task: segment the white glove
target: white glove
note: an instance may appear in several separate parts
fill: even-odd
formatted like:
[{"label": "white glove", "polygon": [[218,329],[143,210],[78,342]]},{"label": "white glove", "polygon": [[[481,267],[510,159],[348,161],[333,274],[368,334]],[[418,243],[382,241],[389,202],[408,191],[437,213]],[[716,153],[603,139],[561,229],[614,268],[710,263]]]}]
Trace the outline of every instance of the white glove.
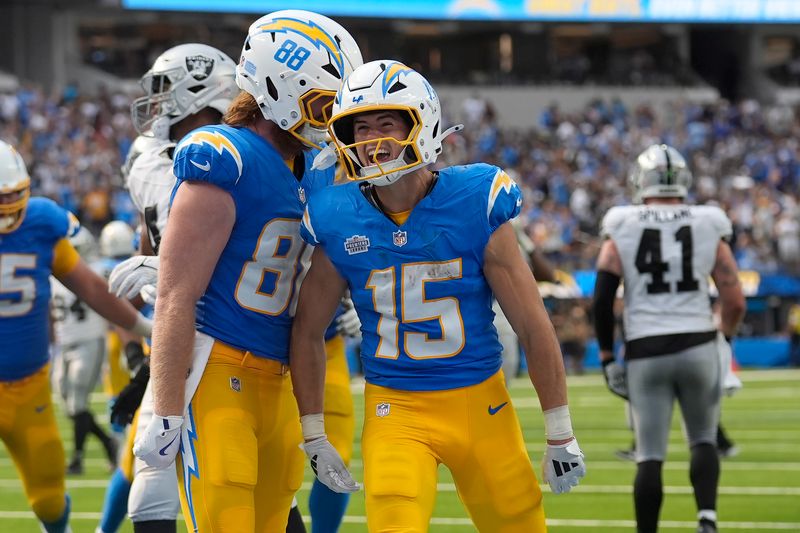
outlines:
[{"label": "white glove", "polygon": [[156,285],[158,277],[159,260],[158,256],[144,256],[138,255],[130,258],[120,263],[113,269],[109,279],[109,291],[120,297],[124,297],[127,299],[133,299],[138,295],[144,286],[149,284]]},{"label": "white glove", "polygon": [[342,298],[342,304],[344,311],[336,320],[336,327],[337,333],[350,337],[360,337],[361,333],[360,331],[361,323],[352,301],[350,298]]},{"label": "white glove", "polygon": [[552,493],[559,494],[569,492],[573,486],[577,486],[586,473],[586,469],[583,458],[584,456],[578,445],[577,440],[573,438],[569,443],[557,445],[548,444],[543,461],[543,478],[550,486]]},{"label": "white glove", "polygon": [[628,398],[628,393],[626,377],[626,368],[612,359],[602,363],[603,372],[608,389],[613,393],[627,400]]},{"label": "white glove", "polygon": [[180,446],[180,438],[181,428],[184,420],[183,416],[171,416],[163,417],[154,413],[152,418],[141,435],[137,435],[133,448],[134,454],[145,462],[148,466],[159,469],[169,468],[174,462]]},{"label": "white glove", "polygon": [[733,358],[732,347],[729,341],[726,339],[724,334],[720,331],[718,333],[716,342],[720,360],[721,379],[721,383],[723,391],[727,396],[731,396],[743,387],[741,380],[736,375],[733,370]]},{"label": "white glove", "polygon": [[352,479],[351,475],[338,452],[329,442],[326,435],[300,445],[310,460],[312,469],[320,482],[333,491],[339,493],[351,493],[360,490],[361,485]]},{"label": "white glove", "polygon": [[156,285],[148,284],[143,287],[139,293],[145,303],[155,307],[157,296],[157,289]]}]

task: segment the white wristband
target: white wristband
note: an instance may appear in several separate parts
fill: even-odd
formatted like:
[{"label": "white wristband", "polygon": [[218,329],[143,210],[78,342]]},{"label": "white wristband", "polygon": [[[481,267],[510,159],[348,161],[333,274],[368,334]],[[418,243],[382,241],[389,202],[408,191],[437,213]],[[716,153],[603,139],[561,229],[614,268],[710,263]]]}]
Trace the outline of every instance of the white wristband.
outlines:
[{"label": "white wristband", "polygon": [[545,434],[547,440],[561,440],[570,438],[574,436],[571,421],[568,404],[544,411]]},{"label": "white wristband", "polygon": [[151,337],[152,333],[152,328],[153,324],[151,320],[145,317],[141,314],[137,312],[137,318],[135,324],[129,329],[133,333],[145,337]]},{"label": "white wristband", "polygon": [[300,418],[304,440],[309,441],[325,436],[324,421],[324,417],[323,413],[315,413],[313,414],[305,415]]}]

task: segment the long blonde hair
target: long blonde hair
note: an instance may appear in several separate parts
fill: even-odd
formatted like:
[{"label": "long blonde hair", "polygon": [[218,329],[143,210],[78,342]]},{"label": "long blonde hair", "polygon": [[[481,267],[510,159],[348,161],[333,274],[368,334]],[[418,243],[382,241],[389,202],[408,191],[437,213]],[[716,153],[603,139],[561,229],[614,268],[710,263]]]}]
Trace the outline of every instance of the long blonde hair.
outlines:
[{"label": "long blonde hair", "polygon": [[261,114],[259,107],[253,96],[245,91],[241,91],[232,101],[222,119],[225,124],[236,127],[247,127],[253,125]]}]

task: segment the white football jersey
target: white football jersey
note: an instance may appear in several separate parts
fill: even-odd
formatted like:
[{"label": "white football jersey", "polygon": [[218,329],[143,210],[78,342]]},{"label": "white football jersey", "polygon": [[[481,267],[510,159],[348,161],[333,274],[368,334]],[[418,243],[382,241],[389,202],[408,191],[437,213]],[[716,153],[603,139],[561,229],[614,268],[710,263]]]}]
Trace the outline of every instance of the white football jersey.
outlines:
[{"label": "white football jersey", "polygon": [[[62,347],[104,338],[108,329],[108,322],[56,279],[51,276],[51,287],[54,329],[56,341]],[[93,263],[89,267],[102,276],[106,275],[98,263]]]},{"label": "white football jersey", "polygon": [[157,250],[160,239],[165,229],[169,208],[170,198],[176,179],[172,170],[173,163],[168,151],[175,144],[163,141],[159,144],[151,147],[136,158],[129,172],[126,184],[132,200],[138,211],[144,215],[147,235],[154,250]]},{"label": "white football jersey", "polygon": [[715,331],[709,296],[709,277],[715,264],[719,241],[732,235],[731,222],[722,210],[713,206],[701,206],[653,204],[611,208],[604,217],[600,233],[614,242],[622,262],[625,306],[623,316],[626,341],[660,335]]}]

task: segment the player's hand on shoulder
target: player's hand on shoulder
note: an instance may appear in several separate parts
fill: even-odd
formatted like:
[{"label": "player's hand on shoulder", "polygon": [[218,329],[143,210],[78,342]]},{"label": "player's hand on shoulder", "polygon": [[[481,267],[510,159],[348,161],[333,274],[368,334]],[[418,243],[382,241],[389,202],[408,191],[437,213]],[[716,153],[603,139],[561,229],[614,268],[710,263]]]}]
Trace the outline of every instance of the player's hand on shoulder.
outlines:
[{"label": "player's hand on shoulder", "polygon": [[577,486],[586,473],[586,467],[584,461],[584,455],[579,446],[577,441],[574,437],[569,441],[562,444],[552,444],[548,443],[543,461],[543,477],[550,487],[553,493],[558,494],[569,492],[573,486]]},{"label": "player's hand on shoulder", "polygon": [[159,260],[158,256],[146,256],[138,255],[129,258],[115,266],[110,275],[109,280],[109,291],[119,297],[123,297],[129,300],[135,298],[146,285],[156,285],[158,277]]},{"label": "player's hand on shoulder", "polygon": [[149,466],[160,469],[168,468],[173,464],[180,446],[180,438],[181,428],[184,420],[184,416],[162,416],[154,414],[142,434],[137,436],[133,450],[135,455],[141,459]]},{"label": "player's hand on shoulder", "polygon": [[610,359],[602,362],[603,372],[607,387],[613,394],[617,395],[626,400],[628,399],[628,394],[626,374],[626,370],[624,366],[620,364],[614,359]]},{"label": "player's hand on shoulder", "polygon": [[301,447],[309,458],[312,469],[320,482],[333,491],[339,493],[351,493],[360,490],[361,486],[358,482],[354,481],[337,450],[329,443],[326,434],[313,440],[303,443]]}]

